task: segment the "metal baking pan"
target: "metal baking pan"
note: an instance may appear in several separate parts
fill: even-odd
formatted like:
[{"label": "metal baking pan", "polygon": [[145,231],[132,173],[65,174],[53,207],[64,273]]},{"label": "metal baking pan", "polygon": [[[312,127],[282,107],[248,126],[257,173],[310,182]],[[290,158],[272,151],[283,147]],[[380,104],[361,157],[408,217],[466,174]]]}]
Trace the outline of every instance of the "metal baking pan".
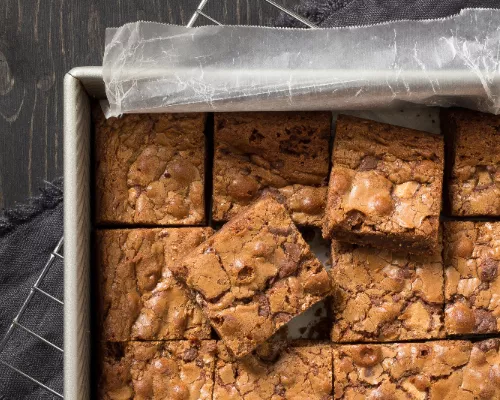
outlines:
[{"label": "metal baking pan", "polygon": [[64,395],[65,399],[90,399],[90,235],[91,231],[90,166],[90,132],[91,126],[90,97],[105,98],[101,67],[79,67],[68,72],[64,79],[64,232],[65,236],[64,281]]},{"label": "metal baking pan", "polygon": [[[91,121],[90,98],[105,99],[105,93],[101,67],[77,67],[67,73],[64,80],[64,238],[65,253],[64,264],[64,397],[68,399],[89,399],[91,395],[91,329],[90,288],[91,232],[92,227],[91,214]],[[362,117],[435,133],[439,133],[439,109],[430,107],[399,110],[345,112]],[[308,310],[301,320],[291,321],[289,325],[289,332],[294,339],[299,337],[297,333],[315,314],[320,318],[326,311],[324,305]],[[329,254],[328,243],[321,240],[317,234],[309,243],[313,251],[327,267]],[[322,308],[322,312],[318,314],[318,308]]]}]

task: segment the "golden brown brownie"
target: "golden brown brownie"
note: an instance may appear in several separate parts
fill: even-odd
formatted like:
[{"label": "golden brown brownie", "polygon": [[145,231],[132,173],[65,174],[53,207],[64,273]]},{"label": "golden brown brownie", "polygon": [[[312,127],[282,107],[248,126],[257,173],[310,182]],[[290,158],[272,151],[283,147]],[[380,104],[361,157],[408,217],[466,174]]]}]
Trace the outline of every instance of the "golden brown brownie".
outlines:
[{"label": "golden brown brownie", "polygon": [[327,206],[323,231],[325,237],[358,244],[369,244],[377,247],[416,253],[423,253],[436,250],[438,246],[439,216],[441,207],[444,148],[442,137],[428,133],[348,116],[342,115],[338,118],[333,156],[333,166],[330,177]]},{"label": "golden brown brownie", "polygon": [[446,332],[450,334],[486,333],[500,333],[500,279],[499,275],[500,259],[500,222],[460,222],[450,221],[444,223],[445,294],[446,298],[445,320]]},{"label": "golden brown brownie", "polygon": [[332,350],[331,345],[319,343],[293,343],[283,348],[274,358],[261,357],[253,354],[239,360],[234,359],[223,345],[219,341],[215,377],[214,400],[278,400],[282,399],[293,400],[325,400],[332,399]]},{"label": "golden brown brownie", "polygon": [[240,113],[215,113],[215,122],[214,195],[213,200],[213,217],[215,221],[227,221],[244,207],[260,196],[263,191],[270,190],[280,194],[295,223],[303,225],[321,226],[326,200],[331,117],[331,112],[242,112]]},{"label": "golden brown brownie", "polygon": [[211,400],[213,392],[213,376],[215,363],[216,341],[163,341],[116,343],[104,343],[99,366],[100,371],[98,393],[100,399],[107,400],[149,399],[154,400],[195,400],[202,399]]},{"label": "golden brown brownie", "polygon": [[495,115],[462,109],[441,109],[441,127],[447,141],[447,183],[449,206],[449,210],[452,215],[463,216],[500,216],[500,115]]},{"label": "golden brown brownie", "polygon": [[204,132],[205,114],[132,114],[117,118],[106,119],[100,110],[94,109],[95,133],[96,219],[98,224],[148,224],[159,225],[200,224],[205,221],[204,198],[204,179],[205,145]]},{"label": "golden brown brownie", "polygon": [[321,263],[314,255],[291,220],[284,207],[270,196],[266,196],[239,214],[172,268],[174,275],[192,289],[198,302],[221,338],[238,358],[246,355],[272,335],[292,318],[327,296],[330,292],[330,283],[328,275]]},{"label": "golden brown brownie", "polygon": [[332,241],[332,264],[331,275],[336,287],[332,302],[334,319],[331,338],[336,342],[347,342],[392,341],[416,339],[436,339],[444,336],[443,321],[444,291],[443,266],[441,253],[426,255],[412,255]]},{"label": "golden brown brownie", "polygon": [[473,344],[467,341],[439,341],[420,343],[405,343],[381,345],[347,345],[334,347],[334,398],[348,400],[380,399],[407,400],[457,400],[500,399],[500,375],[499,338]]},{"label": "golden brown brownie", "polygon": [[96,270],[99,281],[98,290],[99,317],[102,339],[108,341],[125,341],[133,339],[152,340],[185,339],[210,339],[210,325],[195,302],[189,299],[187,289],[173,278],[169,269],[171,265],[210,236],[212,232],[211,228],[168,228],[156,229],[105,230],[97,232],[97,266]]}]

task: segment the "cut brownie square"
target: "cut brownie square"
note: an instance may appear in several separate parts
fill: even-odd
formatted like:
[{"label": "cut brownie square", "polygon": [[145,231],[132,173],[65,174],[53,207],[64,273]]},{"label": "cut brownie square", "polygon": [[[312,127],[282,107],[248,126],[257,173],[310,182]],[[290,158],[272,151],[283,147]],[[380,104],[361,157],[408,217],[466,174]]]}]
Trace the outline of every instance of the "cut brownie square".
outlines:
[{"label": "cut brownie square", "polygon": [[214,172],[213,219],[217,221],[227,221],[267,190],[280,194],[295,223],[303,225],[321,226],[326,199],[331,118],[331,112],[241,112],[241,113],[215,113],[215,147]]},{"label": "cut brownie square", "polygon": [[208,340],[199,342],[191,341],[165,341],[116,343],[104,343],[100,357],[99,368],[98,391],[99,399],[108,400],[148,399],[155,400],[172,399],[195,400],[201,399],[211,400],[213,392],[213,377],[217,342]]},{"label": "cut brownie square", "polygon": [[263,357],[259,355],[251,355],[239,360],[234,359],[223,345],[219,341],[215,377],[214,400],[241,399],[278,400],[282,399],[293,400],[309,399],[314,400],[327,400],[332,399],[332,345],[319,343],[292,343],[282,348],[278,354],[269,354],[274,357],[269,358],[268,353]]},{"label": "cut brownie square", "polygon": [[168,228],[160,229],[102,230],[97,232],[96,274],[98,278],[98,313],[102,340],[111,341],[125,341],[133,339],[150,340],[181,339],[205,339],[210,338],[211,329],[208,321],[194,301],[190,300],[188,290],[172,277],[169,267],[187,253],[208,238],[212,232],[211,228]]},{"label": "cut brownie square", "polygon": [[440,251],[428,256],[394,252],[332,241],[332,262],[331,277],[336,286],[332,302],[334,319],[331,338],[335,342],[353,342],[392,341],[416,339],[436,339],[444,336],[443,322],[444,292],[443,265]]},{"label": "cut brownie square", "polygon": [[[472,344],[467,341],[433,341],[422,343],[402,343],[382,345],[346,345],[334,347],[334,399],[354,400],[371,399],[420,400],[420,399],[437,400],[480,399],[473,395],[480,391],[480,387],[470,388],[470,381],[466,372],[471,354]],[[489,384],[488,374],[482,374],[474,378],[484,386]],[[473,372],[472,365],[469,371]]]},{"label": "cut brownie square", "polygon": [[204,186],[205,140],[204,136],[205,114],[132,114],[106,120],[102,112],[98,108],[94,109],[95,132],[96,223],[104,224],[199,225],[205,221],[204,198]]},{"label": "cut brownie square", "polygon": [[460,222],[450,221],[444,223],[445,296],[446,300],[445,321],[447,334],[492,333],[500,333],[500,279],[499,275],[500,259],[500,222]]},{"label": "cut brownie square", "polygon": [[441,202],[444,150],[442,137],[427,133],[377,122],[342,115],[338,117],[333,156],[333,167],[331,173],[323,233],[326,238],[333,238],[342,241],[416,253],[436,251],[438,247],[439,216],[441,208]]},{"label": "cut brownie square", "polygon": [[174,275],[192,289],[198,302],[216,330],[236,357],[243,357],[267,339],[292,318],[327,296],[330,292],[330,283],[328,275],[321,263],[314,255],[291,220],[284,207],[270,196],[266,196],[239,214],[172,268]]},{"label": "cut brownie square", "polygon": [[462,216],[500,216],[500,116],[462,109],[441,109],[441,127],[447,142],[447,170],[448,208],[451,215]]}]

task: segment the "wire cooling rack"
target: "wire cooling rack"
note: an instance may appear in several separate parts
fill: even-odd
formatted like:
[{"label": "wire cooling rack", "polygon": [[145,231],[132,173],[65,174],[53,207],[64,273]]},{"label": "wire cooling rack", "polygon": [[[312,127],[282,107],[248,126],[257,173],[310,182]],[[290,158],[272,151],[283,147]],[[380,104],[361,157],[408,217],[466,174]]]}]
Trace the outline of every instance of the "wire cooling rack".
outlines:
[{"label": "wire cooling rack", "polygon": [[[27,315],[27,309],[34,300],[35,296],[40,295],[51,301],[62,308],[64,304],[62,300],[42,289],[44,280],[47,275],[57,262],[62,263],[63,259],[63,239],[62,237],[51,253],[49,258],[36,281],[32,287],[27,297],[9,327],[5,335],[0,342],[0,363],[44,390],[56,398],[63,398],[62,390],[50,387],[39,379],[35,378],[33,373],[29,373],[16,367],[14,362],[2,358],[2,354],[11,339],[12,339],[18,334],[26,334],[46,345],[53,349],[59,357],[63,355],[63,348],[44,337],[30,324],[23,321],[23,317]],[[210,23],[223,26],[223,22],[217,20],[204,11],[210,0],[202,0],[194,12],[187,25],[189,27],[194,26],[200,16]],[[278,3],[273,0],[262,0],[269,5],[295,19],[310,28],[317,28],[317,26],[298,14]],[[25,357],[33,357],[33,354],[21,354]],[[62,269],[58,273],[62,281]]]},{"label": "wire cooling rack", "polygon": [[[29,307],[34,301],[35,296],[40,295],[52,302],[62,309],[64,304],[62,300],[44,290],[44,280],[51,270],[54,269],[57,263],[62,263],[63,259],[63,238],[61,238],[51,253],[40,274],[31,288],[29,293],[9,327],[5,335],[0,342],[0,364],[1,364],[34,383],[57,398],[63,398],[63,395],[55,389],[48,386],[40,380],[34,377],[32,373],[28,373],[16,367],[14,360],[7,360],[2,354],[11,339],[13,339],[22,334],[26,334],[52,348],[60,357],[63,353],[63,349],[60,346],[45,338],[41,334],[36,332],[36,328],[29,321],[25,322],[23,317],[28,315],[27,311]],[[32,357],[32,354],[22,354],[26,357]],[[62,274],[62,269],[54,273]],[[62,315],[62,311],[58,315]]]}]

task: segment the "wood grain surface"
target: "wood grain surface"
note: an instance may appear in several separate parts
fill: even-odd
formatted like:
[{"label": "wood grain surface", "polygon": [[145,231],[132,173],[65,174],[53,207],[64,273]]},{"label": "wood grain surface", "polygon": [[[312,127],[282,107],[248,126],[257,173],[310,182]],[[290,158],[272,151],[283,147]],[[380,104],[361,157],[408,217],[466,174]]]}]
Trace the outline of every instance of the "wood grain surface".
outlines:
[{"label": "wood grain surface", "polygon": [[[62,140],[62,87],[64,74],[75,66],[101,65],[104,46],[104,33],[106,28],[138,20],[158,21],[185,25],[199,4],[199,0],[0,0],[0,208],[11,207],[17,202],[25,202],[27,198],[38,193],[38,188],[62,174]],[[209,0],[204,12],[224,24],[270,25],[279,12],[263,0]],[[276,0],[285,7],[293,7],[300,0]],[[200,16],[196,25],[209,23],[204,17]]]}]

